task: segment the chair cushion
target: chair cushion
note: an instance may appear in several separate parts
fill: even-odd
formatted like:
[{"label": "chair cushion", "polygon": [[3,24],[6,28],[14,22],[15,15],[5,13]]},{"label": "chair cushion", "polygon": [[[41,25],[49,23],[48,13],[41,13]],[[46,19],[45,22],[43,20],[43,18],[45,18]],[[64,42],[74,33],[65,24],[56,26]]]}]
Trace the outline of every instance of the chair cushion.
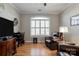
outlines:
[{"label": "chair cushion", "polygon": [[51,40],[46,40],[46,42],[51,42]]}]

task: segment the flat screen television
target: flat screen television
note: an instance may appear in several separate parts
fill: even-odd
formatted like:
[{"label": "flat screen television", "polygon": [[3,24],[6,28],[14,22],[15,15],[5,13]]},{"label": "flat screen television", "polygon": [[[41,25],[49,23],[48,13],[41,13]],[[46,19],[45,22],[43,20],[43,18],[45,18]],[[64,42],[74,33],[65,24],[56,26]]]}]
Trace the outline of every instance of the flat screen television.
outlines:
[{"label": "flat screen television", "polygon": [[0,37],[11,36],[13,33],[13,21],[11,21],[7,19],[0,17]]}]

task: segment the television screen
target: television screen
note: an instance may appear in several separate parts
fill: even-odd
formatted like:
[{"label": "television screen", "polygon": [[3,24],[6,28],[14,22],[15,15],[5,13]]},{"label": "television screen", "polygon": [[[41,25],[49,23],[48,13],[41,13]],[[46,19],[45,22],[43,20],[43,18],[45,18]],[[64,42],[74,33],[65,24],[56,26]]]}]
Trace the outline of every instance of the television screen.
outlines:
[{"label": "television screen", "polygon": [[0,17],[0,37],[7,36],[11,36],[13,33],[13,21],[8,20],[4,18]]}]

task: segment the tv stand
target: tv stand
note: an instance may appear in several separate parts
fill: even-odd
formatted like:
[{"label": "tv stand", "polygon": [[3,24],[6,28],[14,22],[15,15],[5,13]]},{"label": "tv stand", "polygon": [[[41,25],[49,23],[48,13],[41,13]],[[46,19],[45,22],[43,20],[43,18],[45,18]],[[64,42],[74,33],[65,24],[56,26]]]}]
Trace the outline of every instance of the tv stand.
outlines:
[{"label": "tv stand", "polygon": [[16,53],[16,39],[14,38],[7,38],[9,39],[2,41],[4,40],[0,41],[0,56],[10,56]]}]

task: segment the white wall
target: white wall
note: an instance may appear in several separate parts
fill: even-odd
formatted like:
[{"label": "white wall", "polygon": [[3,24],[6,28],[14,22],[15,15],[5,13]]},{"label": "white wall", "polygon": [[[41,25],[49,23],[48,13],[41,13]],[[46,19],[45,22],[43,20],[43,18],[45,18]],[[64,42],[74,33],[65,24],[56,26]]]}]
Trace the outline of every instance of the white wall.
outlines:
[{"label": "white wall", "polygon": [[0,17],[7,18],[5,19],[12,20],[13,22],[14,18],[18,18],[19,23],[18,24],[18,25],[14,27],[14,32],[16,32],[20,31],[20,24],[19,15],[16,10],[17,9],[13,8],[10,4],[3,4],[4,6],[3,10],[1,7],[0,10]]},{"label": "white wall", "polygon": [[70,26],[70,17],[71,17],[75,15],[79,14],[79,3],[78,5],[74,5],[71,7],[67,9],[61,14],[60,19],[60,26],[67,26],[69,28],[69,32],[68,32],[66,36],[65,34],[65,40],[72,42],[73,42],[79,45],[79,25],[77,26]]},{"label": "white wall", "polygon": [[[21,18],[21,31],[24,32],[25,32],[25,40],[28,41],[32,41],[32,39],[30,35],[30,23],[31,17],[42,16],[49,17],[50,19],[50,32],[58,31],[59,24],[59,20],[58,15],[21,15],[20,20]],[[43,41],[44,39],[45,38],[40,38],[39,41]]]}]

